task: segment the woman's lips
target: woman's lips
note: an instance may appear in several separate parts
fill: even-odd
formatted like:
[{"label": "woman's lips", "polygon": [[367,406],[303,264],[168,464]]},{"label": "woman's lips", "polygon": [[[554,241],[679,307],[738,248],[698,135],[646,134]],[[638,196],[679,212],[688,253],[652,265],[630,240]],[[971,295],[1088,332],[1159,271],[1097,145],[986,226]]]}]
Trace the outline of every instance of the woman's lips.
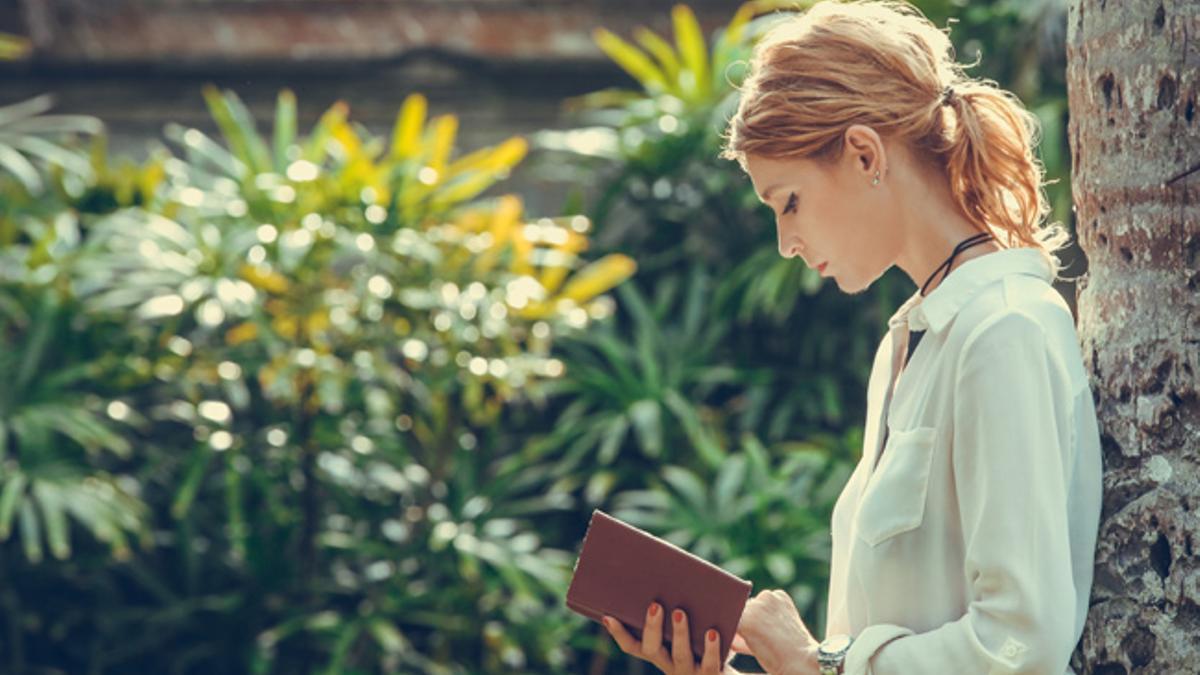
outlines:
[{"label": "woman's lips", "polygon": [[817,271],[821,274],[823,275],[826,268],[828,264],[828,261],[826,261],[817,266]]}]

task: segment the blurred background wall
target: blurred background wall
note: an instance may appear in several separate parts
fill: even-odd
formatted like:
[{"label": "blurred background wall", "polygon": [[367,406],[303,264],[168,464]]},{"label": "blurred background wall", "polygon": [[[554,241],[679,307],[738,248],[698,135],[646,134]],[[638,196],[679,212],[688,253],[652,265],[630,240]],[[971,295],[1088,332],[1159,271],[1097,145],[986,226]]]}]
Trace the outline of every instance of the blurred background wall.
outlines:
[{"label": "blurred background wall", "polygon": [[[107,124],[112,152],[143,157],[151,140],[160,138],[164,119],[210,131],[215,129],[202,101],[201,86],[209,82],[237,91],[258,119],[270,119],[277,91],[287,86],[297,93],[301,128],[309,126],[336,100],[350,101],[352,117],[377,132],[387,131],[403,98],[414,91],[428,95],[431,114],[454,112],[461,120],[459,139],[465,148],[483,147],[513,135],[571,126],[561,103],[566,98],[630,81],[596,45],[591,34],[599,25],[625,36],[641,24],[669,35],[671,0],[405,0],[398,2],[375,0],[10,0],[0,5],[0,31],[31,37],[33,57],[20,63],[0,63],[5,99],[11,102],[49,91],[56,95],[56,112],[94,114]],[[533,212],[556,213],[562,208],[564,185],[551,175],[533,176],[529,161],[514,172],[510,188],[522,193]],[[689,3],[707,34],[727,21],[735,3],[719,0]]]}]

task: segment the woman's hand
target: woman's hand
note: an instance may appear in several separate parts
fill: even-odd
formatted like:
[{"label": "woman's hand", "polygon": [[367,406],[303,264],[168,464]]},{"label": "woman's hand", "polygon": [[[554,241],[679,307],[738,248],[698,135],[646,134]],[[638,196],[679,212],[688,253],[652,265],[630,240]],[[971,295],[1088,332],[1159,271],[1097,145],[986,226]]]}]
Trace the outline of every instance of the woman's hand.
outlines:
[{"label": "woman's hand", "polygon": [[637,641],[619,621],[607,615],[602,618],[604,624],[623,652],[649,662],[668,675],[716,675],[720,673],[742,675],[727,664],[723,669],[719,661],[719,634],[714,628],[706,631],[703,656],[700,664],[695,663],[690,646],[688,618],[680,608],[673,611],[672,632],[672,649],[670,654],[662,644],[663,621],[664,611],[658,603],[652,603],[648,608],[641,641]]},{"label": "woman's hand", "polygon": [[769,590],[760,593],[747,601],[732,644],[732,651],[752,654],[768,673],[780,675],[816,675],[820,672],[815,650],[820,641],[812,636],[799,614],[790,595],[782,590]]}]

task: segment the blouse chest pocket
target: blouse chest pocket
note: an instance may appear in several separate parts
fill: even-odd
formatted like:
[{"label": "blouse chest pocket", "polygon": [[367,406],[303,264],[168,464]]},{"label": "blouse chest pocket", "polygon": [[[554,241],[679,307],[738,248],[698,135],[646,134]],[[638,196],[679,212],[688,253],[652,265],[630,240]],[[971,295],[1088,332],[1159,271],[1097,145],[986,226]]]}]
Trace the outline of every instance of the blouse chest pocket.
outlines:
[{"label": "blouse chest pocket", "polygon": [[873,547],[889,538],[918,527],[923,522],[932,459],[937,432],[937,427],[917,427],[907,430],[890,430],[879,464],[869,476],[855,516],[855,528],[858,536]]}]

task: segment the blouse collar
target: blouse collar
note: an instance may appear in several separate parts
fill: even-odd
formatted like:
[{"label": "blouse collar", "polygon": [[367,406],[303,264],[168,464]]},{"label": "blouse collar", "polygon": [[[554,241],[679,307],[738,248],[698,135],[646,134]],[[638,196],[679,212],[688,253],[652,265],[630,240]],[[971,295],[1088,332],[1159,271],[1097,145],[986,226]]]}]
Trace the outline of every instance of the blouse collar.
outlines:
[{"label": "blouse collar", "polygon": [[907,322],[909,330],[930,330],[937,332],[944,328],[962,307],[977,293],[992,282],[1012,274],[1031,274],[1051,283],[1056,275],[1046,254],[1041,248],[1019,247],[996,251],[965,261],[953,270],[923,299],[919,289],[887,320],[890,328]]}]

